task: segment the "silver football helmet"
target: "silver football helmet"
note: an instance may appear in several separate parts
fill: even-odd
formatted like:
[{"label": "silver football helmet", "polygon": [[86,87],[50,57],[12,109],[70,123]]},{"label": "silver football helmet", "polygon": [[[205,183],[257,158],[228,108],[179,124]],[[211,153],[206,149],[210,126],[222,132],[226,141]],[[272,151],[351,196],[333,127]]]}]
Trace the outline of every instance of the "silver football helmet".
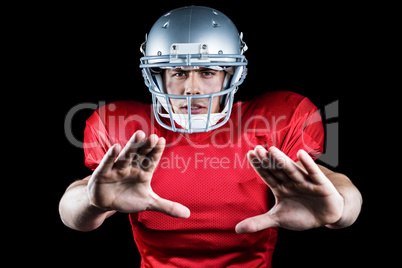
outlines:
[{"label": "silver football helmet", "polygon": [[[247,61],[243,54],[247,49],[246,45],[234,24],[226,15],[212,8],[196,6],[190,6],[173,10],[160,17],[153,26],[140,49],[144,56],[140,60],[145,83],[152,94],[155,118],[160,125],[172,131],[189,133],[206,132],[218,128],[227,122],[230,116],[235,92],[246,76],[247,71],[246,67]],[[198,68],[201,66],[212,69],[226,71],[221,91],[213,94],[191,95],[177,95],[167,94],[163,85],[163,70],[169,68]],[[189,108],[187,114],[174,114],[170,99],[185,99],[191,108],[191,101],[195,99],[209,99],[209,111],[205,114],[192,114]],[[211,113],[211,105],[214,97],[220,97],[221,109],[219,113]],[[162,120],[161,117],[170,119],[170,125]],[[175,121],[181,128],[177,127]]]}]

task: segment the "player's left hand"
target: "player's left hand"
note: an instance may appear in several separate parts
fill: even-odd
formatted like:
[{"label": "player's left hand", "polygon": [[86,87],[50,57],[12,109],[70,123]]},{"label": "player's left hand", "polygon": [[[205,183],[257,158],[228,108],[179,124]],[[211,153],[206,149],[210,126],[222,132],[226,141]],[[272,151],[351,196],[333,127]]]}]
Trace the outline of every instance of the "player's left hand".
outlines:
[{"label": "player's left hand", "polygon": [[248,158],[255,170],[271,189],[275,197],[275,204],[267,213],[246,219],[237,224],[235,231],[238,233],[250,233],[273,227],[280,227],[292,230],[304,230],[332,224],[336,222],[341,218],[344,207],[344,200],[335,187],[325,175],[314,161],[305,151],[301,150],[298,153],[298,163],[293,161],[278,149],[274,147],[270,147],[268,151],[261,146],[257,146],[253,151],[249,151]]}]

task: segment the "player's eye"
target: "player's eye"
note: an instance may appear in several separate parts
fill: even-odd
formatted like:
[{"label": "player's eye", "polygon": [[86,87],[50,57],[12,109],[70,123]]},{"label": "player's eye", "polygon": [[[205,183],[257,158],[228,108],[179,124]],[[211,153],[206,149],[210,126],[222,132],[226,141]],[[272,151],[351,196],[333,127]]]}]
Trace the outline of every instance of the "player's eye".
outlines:
[{"label": "player's eye", "polygon": [[203,74],[202,75],[206,77],[209,77],[214,75],[216,73],[214,72],[209,71],[205,71],[201,73]]},{"label": "player's eye", "polygon": [[175,73],[171,76],[181,78],[186,76],[186,73],[184,72],[177,72]]}]

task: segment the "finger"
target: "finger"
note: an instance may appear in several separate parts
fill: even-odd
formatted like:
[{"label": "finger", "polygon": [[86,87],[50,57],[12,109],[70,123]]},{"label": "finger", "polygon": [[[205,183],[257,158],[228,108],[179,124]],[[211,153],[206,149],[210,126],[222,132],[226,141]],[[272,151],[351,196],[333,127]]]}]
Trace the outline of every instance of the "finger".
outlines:
[{"label": "finger", "polygon": [[265,168],[264,169],[264,164],[260,161],[255,152],[256,151],[249,151],[247,154],[248,160],[251,164],[251,165],[260,177],[269,187],[274,188],[279,184],[281,183],[278,179],[273,176],[271,172]]},{"label": "finger", "polygon": [[263,168],[278,180],[282,182],[286,182],[290,181],[290,180],[286,174],[281,170],[282,168],[283,163],[278,161],[272,154],[272,148],[268,151],[264,148],[261,146],[256,146],[255,150],[254,150],[257,156],[261,162],[262,164],[262,168]]},{"label": "finger", "polygon": [[147,156],[152,158],[157,162],[159,161],[163,153],[166,143],[166,142],[165,138],[161,137],[157,140],[157,141],[155,145],[152,149],[147,155]]},{"label": "finger", "polygon": [[321,184],[325,183],[328,179],[326,177],[318,166],[307,152],[303,150],[299,150],[297,155],[300,161],[303,165],[307,172],[310,178],[314,183]]},{"label": "finger", "polygon": [[235,228],[236,233],[241,234],[249,233],[253,233],[259,231],[269,228],[279,227],[278,223],[274,220],[274,217],[273,217],[267,213],[265,214],[264,214],[248,218],[238,223]]},{"label": "finger", "polygon": [[269,168],[272,173],[281,180],[285,182],[290,181],[298,182],[300,183],[305,182],[308,177],[305,171],[300,167],[291,159],[285,154],[276,147],[272,146],[268,150],[270,158],[272,163]]},{"label": "finger", "polygon": [[157,211],[173,217],[184,218],[189,218],[190,216],[190,210],[186,207],[179,203],[167,200],[158,196],[157,197],[157,198],[153,203],[148,209],[148,210]]},{"label": "finger", "polygon": [[163,153],[165,146],[166,142],[164,138],[162,138],[164,137],[158,138],[151,151],[145,156],[140,156],[137,160],[140,164],[141,168],[144,170],[154,170],[157,165]]},{"label": "finger", "polygon": [[283,159],[276,157],[275,156],[272,148],[276,148],[275,147],[271,147],[268,152],[265,148],[261,147],[263,146],[257,145],[254,150],[255,154],[260,162],[261,162],[261,166],[259,168],[263,170],[268,175],[275,178],[275,180],[279,183],[286,182],[290,181],[290,179],[282,170],[284,163]]},{"label": "finger", "polygon": [[140,155],[146,155],[151,152],[157,143],[159,139],[159,137],[155,134],[151,134],[148,138],[143,141],[144,143],[138,148],[138,152],[136,152]]},{"label": "finger", "polygon": [[139,144],[139,148],[138,148],[136,153],[135,153],[131,163],[132,167],[136,168],[140,167],[144,170],[146,170],[150,169],[152,164],[154,161],[152,155],[147,156],[154,148],[156,145],[159,139],[157,135],[153,134],[147,138],[142,141],[142,144]]},{"label": "finger", "polygon": [[131,163],[133,159],[136,154],[138,149],[142,144],[145,137],[145,133],[143,131],[139,130],[139,131],[135,132],[123,149],[120,153],[116,160],[115,166],[118,168],[125,168],[132,164]]},{"label": "finger", "polygon": [[254,152],[256,156],[261,163],[262,165],[267,166],[270,164],[267,150],[263,147],[261,145],[257,145],[254,150]]},{"label": "finger", "polygon": [[116,144],[114,145],[108,149],[107,153],[105,154],[97,168],[98,172],[104,173],[110,170],[113,166],[116,158],[121,148],[119,144]]}]

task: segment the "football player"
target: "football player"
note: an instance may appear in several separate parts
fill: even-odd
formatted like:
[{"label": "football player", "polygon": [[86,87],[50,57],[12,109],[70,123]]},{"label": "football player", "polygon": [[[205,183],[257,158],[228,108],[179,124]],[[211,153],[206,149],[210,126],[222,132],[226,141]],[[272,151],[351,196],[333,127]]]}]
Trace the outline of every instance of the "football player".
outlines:
[{"label": "football player", "polygon": [[152,105],[131,101],[114,102],[98,109],[86,122],[84,145],[86,165],[93,170],[93,175],[70,184],[60,202],[60,215],[66,225],[76,230],[89,231],[98,228],[105,220],[116,212],[128,213],[137,246],[142,258],[142,267],[270,267],[279,227],[295,230],[305,230],[318,227],[343,228],[351,225],[359,215],[362,201],[359,191],[345,175],[334,172],[314,162],[323,150],[324,133],[321,119],[316,107],[306,98],[290,91],[268,92],[253,100],[233,103],[234,95],[247,74],[246,44],[232,21],[220,11],[206,7],[192,6],[173,10],[163,15],[153,26],[141,47],[141,66],[145,82],[152,95]]}]

